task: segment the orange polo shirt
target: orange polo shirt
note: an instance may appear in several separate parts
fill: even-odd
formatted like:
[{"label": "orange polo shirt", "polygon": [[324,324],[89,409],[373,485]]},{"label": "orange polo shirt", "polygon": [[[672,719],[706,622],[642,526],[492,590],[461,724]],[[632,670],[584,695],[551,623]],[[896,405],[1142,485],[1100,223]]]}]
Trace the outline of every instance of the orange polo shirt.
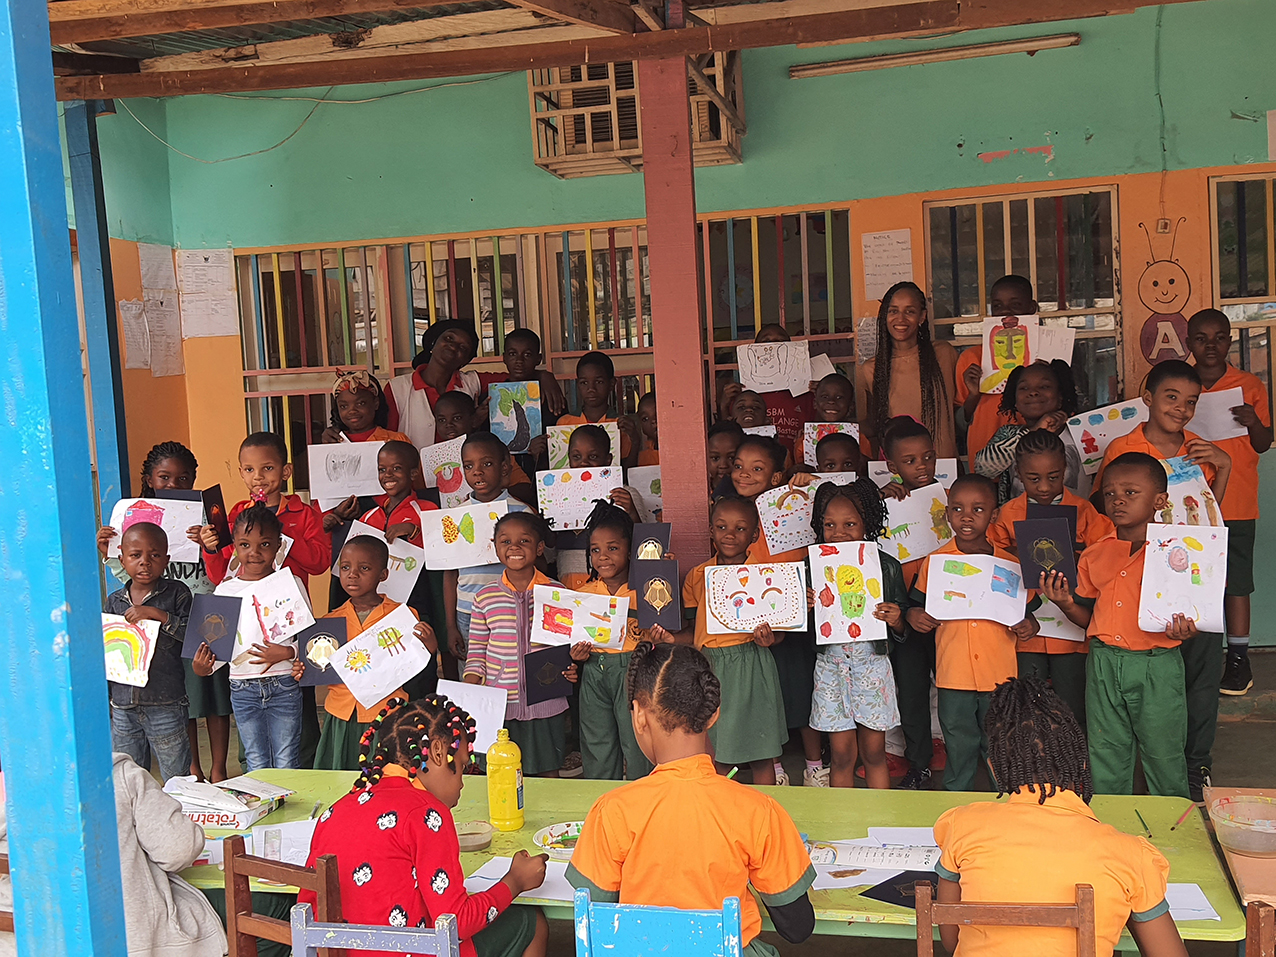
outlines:
[{"label": "orange polo shirt", "polygon": [[[361,724],[367,724],[374,720],[389,699],[393,697],[407,698],[406,690],[399,688],[372,707],[365,709],[342,682],[329,686],[323,709],[333,716],[345,720],[350,720],[352,716]],[[345,603],[323,617],[328,618],[342,618],[346,620],[347,640],[351,640],[399,607],[399,603],[383,597],[382,603],[370,612],[365,621],[361,623],[351,601]],[[418,617],[415,611],[409,608],[414,617]]]},{"label": "orange polo shirt", "polygon": [[714,559],[694,567],[686,576],[682,590],[682,601],[685,615],[690,610],[695,609],[694,646],[698,649],[717,647],[729,647],[753,641],[752,633],[712,634],[707,633],[707,611],[705,607],[705,568],[718,564]]},{"label": "orange polo shirt", "polygon": [[1146,632],[1139,628],[1138,619],[1146,548],[1142,545],[1131,555],[1131,543],[1118,539],[1114,534],[1087,548],[1078,561],[1078,582],[1074,590],[1077,597],[1093,600],[1092,618],[1086,634],[1111,646],[1136,651],[1174,647],[1181,643],[1162,632]]},{"label": "orange polo shirt", "polygon": [[[1233,466],[1229,479],[1226,494],[1220,506],[1224,520],[1253,520],[1259,518],[1258,489],[1259,482],[1258,467],[1259,457],[1247,435],[1221,440],[1215,443],[1231,456]],[[1261,423],[1265,426],[1271,426],[1268,393],[1260,379],[1250,373],[1237,369],[1229,364],[1223,377],[1205,392],[1218,392],[1237,387],[1241,388],[1244,403],[1253,406]]]},{"label": "orange polo shirt", "polygon": [[[1078,543],[1086,547],[1115,532],[1115,527],[1109,518],[1099,513],[1089,501],[1078,496],[1065,487],[1061,500],[1053,504],[1077,507],[1077,521],[1076,530]],[[1027,520],[1027,493],[1020,495],[1001,506],[995,519],[988,529],[987,538],[994,546],[1012,552],[1017,548],[1014,532],[1014,522]]]},{"label": "orange polo shirt", "polygon": [[[1007,424],[1023,424],[1023,418],[1017,414],[1007,417],[1001,415],[999,410],[1002,394],[982,394],[968,424],[967,439],[969,470],[974,471],[975,456],[984,448],[1000,426]],[[955,405],[962,407],[971,393],[964,381],[966,370],[972,366],[980,366],[982,362],[982,346],[976,345],[963,350],[958,359],[955,375]]]},{"label": "orange polo shirt", "polygon": [[[617,418],[605,416],[595,421],[587,419],[584,414],[576,415],[564,414],[557,419],[556,426],[571,425],[617,423]],[[629,437],[624,431],[620,429],[621,459],[627,458],[630,452],[631,444]],[[621,463],[611,463],[617,466]]]},{"label": "orange polo shirt", "polygon": [[660,465],[660,454],[658,449],[654,448],[645,448],[638,453],[637,465],[641,467],[645,466]]},{"label": "orange polo shirt", "polygon": [[626,584],[612,594],[602,579],[586,581],[574,587],[574,590],[589,594],[613,595],[618,598],[628,598],[630,602],[624,642],[621,648],[611,648],[595,647],[595,651],[607,653],[616,653],[631,652],[640,641],[649,640],[649,632],[637,626],[637,611],[638,599],[634,590]]},{"label": "orange polo shirt", "polygon": [[[1163,462],[1169,458],[1187,455],[1187,444],[1194,439],[1201,438],[1195,433],[1184,429],[1184,442],[1173,456],[1165,456],[1145,436],[1144,423],[1140,423],[1137,427],[1125,436],[1120,436],[1111,443],[1105,453],[1103,462],[1093,484],[1094,489],[1102,490],[1102,476],[1107,465],[1121,454],[1128,452],[1144,452]],[[1212,485],[1217,473],[1214,465],[1204,463],[1199,466],[1202,470],[1207,484]],[[1228,495],[1230,496],[1230,477],[1228,484]]]},{"label": "orange polo shirt", "polygon": [[773,798],[716,773],[712,759],[705,753],[658,765],[648,776],[604,793],[590,809],[566,873],[575,887],[588,887],[598,899],[617,899],[623,904],[719,910],[725,897],[740,898],[742,945],[747,946],[761,932],[761,914],[749,887],[755,890],[766,905],[783,906],[802,898],[816,876],[803,840],[791,818]]},{"label": "orange polo shirt", "polygon": [[[1128,918],[1146,922],[1168,912],[1166,897],[1169,863],[1144,837],[1126,834],[1100,821],[1075,791],[1059,790],[1039,805],[1040,794],[1022,788],[1004,802],[980,801],[944,812],[934,826],[935,840],[944,853],[936,870],[940,877],[960,883],[962,902],[1006,902],[1018,904],[1073,903],[1077,883],[1094,886],[1097,955],[1111,957]],[[1077,953],[1076,931],[1069,928],[1000,927],[986,925],[961,927],[959,951],[964,957],[1071,957]]]},{"label": "orange polo shirt", "polygon": [[[1020,643],[1008,627],[998,622],[980,619],[941,621],[935,632],[936,655],[935,682],[938,688],[984,692],[991,692],[999,684],[1018,675],[1017,653]],[[924,607],[924,598],[928,582],[929,561],[925,561],[919,573],[914,591],[922,596],[920,603]],[[963,554],[953,539],[926,557]],[[993,556],[1017,564],[1017,558],[1005,551],[994,547]]]}]

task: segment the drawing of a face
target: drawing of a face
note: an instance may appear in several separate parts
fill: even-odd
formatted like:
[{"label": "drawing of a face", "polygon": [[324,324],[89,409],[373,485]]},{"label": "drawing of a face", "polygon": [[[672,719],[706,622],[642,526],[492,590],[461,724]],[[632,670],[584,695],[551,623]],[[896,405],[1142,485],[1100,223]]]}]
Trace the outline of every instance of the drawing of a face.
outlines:
[{"label": "drawing of a face", "polygon": [[1176,262],[1168,260],[1159,260],[1150,264],[1140,277],[1138,288],[1141,301],[1156,314],[1169,315],[1180,312],[1186,305],[1191,293],[1190,279],[1184,269]]},{"label": "drawing of a face", "polygon": [[330,454],[325,461],[325,471],[330,481],[337,482],[344,482],[356,480],[360,477],[363,461],[358,455],[350,455]]}]

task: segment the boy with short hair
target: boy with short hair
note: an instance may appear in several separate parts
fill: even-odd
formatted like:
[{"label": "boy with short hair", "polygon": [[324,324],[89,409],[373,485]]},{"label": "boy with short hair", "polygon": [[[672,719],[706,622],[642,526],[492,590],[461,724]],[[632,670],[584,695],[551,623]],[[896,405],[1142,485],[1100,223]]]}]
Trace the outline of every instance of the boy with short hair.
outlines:
[{"label": "boy with short hair", "polygon": [[822,438],[816,445],[816,467],[819,472],[853,472],[857,477],[867,477],[865,460],[858,443],[853,436],[847,433],[833,433]]},{"label": "boy with short hair", "polygon": [[631,417],[623,415],[616,417],[610,415],[610,404],[615,391],[615,371],[613,362],[607,354],[599,351],[591,351],[577,361],[577,395],[581,408],[580,415],[561,415],[558,420],[557,425],[574,425],[616,422],[620,431],[621,443],[621,464],[627,467],[636,464],[637,450],[642,442],[639,430]]},{"label": "boy with short hair", "polygon": [[[297,495],[286,494],[283,489],[293,472],[284,440],[274,432],[257,432],[245,437],[239,449],[240,474],[250,493],[250,499],[237,502],[229,511],[228,520],[231,528],[240,513],[259,500],[275,511],[279,518],[285,535],[293,540],[283,564],[306,583],[308,576],[326,573],[330,570],[331,552],[330,535],[324,531],[322,512],[316,503],[307,504]],[[207,575],[214,584],[220,583],[226,575],[233,552],[232,544],[218,550],[216,530],[210,524],[201,528],[200,537]]]},{"label": "boy with short hair", "polygon": [[[436,427],[436,442],[450,441],[475,431],[475,425],[483,423],[473,399],[463,392],[454,391],[443,394],[435,405]],[[508,488],[512,495],[524,502],[535,502],[535,490],[527,472],[511,454]],[[545,440],[543,435],[533,440],[533,446],[539,444],[543,453]],[[529,468],[533,463],[529,460]]]},{"label": "boy with short hair", "polygon": [[[807,423],[841,423],[854,421],[854,388],[849,379],[842,374],[834,372],[822,378],[813,393],[813,401],[814,413]],[[800,469],[806,464],[806,431],[804,422],[794,443],[794,460],[796,468]]]},{"label": "boy with short hair", "polygon": [[566,407],[565,398],[557,379],[551,371],[538,369],[543,361],[542,343],[538,334],[529,328],[518,328],[505,334],[504,347],[502,356],[506,372],[479,372],[479,382],[486,396],[488,387],[491,383],[537,381],[541,384],[542,409],[547,420],[563,412]]},{"label": "boy with short hair", "polygon": [[1244,695],[1254,684],[1248,654],[1250,623],[1250,596],[1254,590],[1253,567],[1256,522],[1258,518],[1258,458],[1272,446],[1273,436],[1268,392],[1259,378],[1228,363],[1231,340],[1231,325],[1226,315],[1219,310],[1207,309],[1198,312],[1189,320],[1187,343],[1205,392],[1219,392],[1234,388],[1242,389],[1242,403],[1230,409],[1236,422],[1247,429],[1247,435],[1219,440],[1216,444],[1230,455],[1233,467],[1226,500],[1219,503],[1229,533],[1228,564],[1225,604],[1227,631],[1227,656],[1220,692],[1227,695]]},{"label": "boy with short hair", "polygon": [[1100,490],[1116,533],[1089,546],[1079,558],[1075,590],[1058,571],[1042,578],[1042,591],[1075,624],[1086,629],[1091,639],[1087,663],[1086,707],[1089,748],[1095,793],[1133,794],[1135,751],[1139,751],[1147,784],[1151,794],[1189,797],[1189,771],[1186,755],[1189,707],[1186,698],[1184,659],[1177,651],[1181,643],[1197,634],[1194,622],[1177,613],[1162,633],[1146,632],[1137,625],[1148,527],[1167,502],[1167,476],[1158,458],[1143,452],[1126,452],[1107,463]]},{"label": "boy with short hair", "polygon": [[[1040,628],[1031,611],[1041,603],[1034,595],[1029,602],[1023,619],[1012,627],[986,619],[938,621],[925,611],[930,555],[918,574],[911,596],[914,606],[907,611],[908,624],[916,633],[935,633],[939,717],[947,750],[945,785],[948,791],[971,791],[979,765],[986,761],[988,750],[984,721],[993,689],[1005,680],[1017,677],[1017,642],[1034,637]],[[956,479],[949,491],[947,519],[955,537],[931,555],[989,555],[1016,563],[1016,557],[992,545],[986,534],[997,508],[997,485],[984,476],[969,473]]]},{"label": "boy with short hair", "polygon": [[[772,424],[764,398],[757,392],[745,389],[741,391],[737,396],[732,406],[732,418],[742,429],[755,428]],[[792,445],[791,439],[785,447],[787,451]],[[783,440],[779,438],[778,427],[776,439],[783,444]]]},{"label": "boy with short hair", "polygon": [[[1195,411],[1202,385],[1198,370],[1182,360],[1167,360],[1153,367],[1147,376],[1143,400],[1149,409],[1149,419],[1124,436],[1115,439],[1108,448],[1094,485],[1101,495],[1106,464],[1129,451],[1143,452],[1162,462],[1178,455],[1198,465],[1221,507],[1224,503],[1232,471],[1232,461],[1227,451],[1186,429]],[[1211,753],[1216,731],[1220,689],[1224,660],[1224,636],[1207,633],[1180,648],[1184,661],[1187,708],[1186,758],[1192,800],[1201,801],[1203,788],[1210,783]]]},{"label": "boy with short hair", "polygon": [[131,524],[120,538],[120,562],[128,582],[106,598],[105,613],[122,616],[131,623],[149,620],[159,621],[159,632],[145,687],[109,682],[112,751],[128,754],[143,769],[149,769],[153,751],[163,780],[189,773],[191,758],[190,741],[187,733],[188,705],[181,651],[192,599],[190,590],[181,582],[163,576],[168,564],[168,540],[162,528],[146,521]]}]

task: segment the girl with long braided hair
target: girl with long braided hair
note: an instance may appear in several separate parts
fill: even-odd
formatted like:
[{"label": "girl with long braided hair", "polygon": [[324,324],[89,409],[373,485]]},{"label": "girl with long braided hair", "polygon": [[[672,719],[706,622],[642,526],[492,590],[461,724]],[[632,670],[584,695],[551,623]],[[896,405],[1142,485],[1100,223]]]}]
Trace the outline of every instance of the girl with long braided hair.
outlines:
[{"label": "girl with long braided hair", "polygon": [[[531,857],[524,850],[515,854],[507,874],[490,888],[472,895],[466,891],[452,809],[459,803],[475,736],[475,720],[445,696],[434,694],[407,704],[403,698],[390,699],[361,737],[360,774],[351,790],[321,815],[312,839],[308,867],[324,854],[337,855],[343,918],[350,923],[429,928],[442,913],[456,915],[462,954],[468,957],[543,957],[549,929],[539,908],[510,905],[518,895],[541,885],[545,877],[546,855]],[[315,905],[316,893],[302,890],[297,900]],[[349,950],[351,957],[379,952]]]},{"label": "girl with long braided hair", "polygon": [[[231,705],[228,670],[223,668],[206,675],[195,673],[192,659],[183,658],[189,719],[187,729],[191,753],[190,773],[200,781],[206,780],[199,756],[198,720],[204,719],[208,733],[212,761],[207,777],[216,783],[228,777],[226,765],[229,745]],[[145,458],[140,475],[139,497],[153,497],[157,491],[190,490],[194,488],[198,464],[193,452],[179,441],[166,441],[153,446]],[[200,549],[200,558],[193,562],[169,562],[163,576],[184,583],[192,594],[210,594],[215,588],[207,575]],[[117,557],[107,558],[108,547],[119,531],[109,526],[103,526],[97,536],[98,549],[109,571],[120,581],[126,577]],[[200,526],[193,526],[187,530],[187,538],[199,541]]]},{"label": "girl with long braided hair", "polygon": [[689,645],[640,643],[632,653],[626,680],[634,733],[645,756],[657,766],[650,775],[611,790],[598,799],[589,811],[566,874],[573,886],[589,888],[593,899],[689,909],[719,909],[725,897],[740,898],[742,948],[750,955],[773,955],[779,952],[756,937],[761,929],[761,914],[750,887],[758,892],[780,936],[793,943],[804,941],[814,929],[814,912],[806,893],[815,876],[806,847],[791,818],[773,798],[718,773],[709,751],[709,728],[718,720],[722,689],[706,656]]},{"label": "girl with long braided hair", "polygon": [[[1111,957],[1123,929],[1128,927],[1144,957],[1187,957],[1166,901],[1168,862],[1149,841],[1100,822],[1088,806],[1093,792],[1089,754],[1083,730],[1068,706],[1039,678],[1016,678],[998,685],[991,697],[985,721],[988,738],[988,763],[1000,795],[1009,795],[1006,802],[978,802],[944,812],[934,826],[935,839],[943,853],[937,868],[939,902],[992,901],[1022,904],[1071,904],[1079,883],[1094,887],[1096,954]],[[1060,957],[1077,953],[1076,929],[965,925],[940,927],[944,948],[965,955],[1017,952],[1042,957]]]},{"label": "girl with long braided hair", "polygon": [[877,454],[889,418],[907,414],[925,425],[933,437],[938,458],[953,458],[957,454],[954,403],[957,354],[953,346],[945,341],[932,341],[925,295],[913,282],[900,282],[889,288],[882,298],[877,321],[876,357],[858,368],[858,389],[866,401],[861,427]]}]

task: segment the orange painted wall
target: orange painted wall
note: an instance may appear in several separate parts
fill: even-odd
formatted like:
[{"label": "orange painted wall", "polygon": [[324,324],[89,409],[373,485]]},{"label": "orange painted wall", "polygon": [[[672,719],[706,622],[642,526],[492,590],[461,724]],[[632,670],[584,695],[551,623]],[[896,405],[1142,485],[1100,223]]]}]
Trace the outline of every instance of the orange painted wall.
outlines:
[{"label": "orange painted wall", "polygon": [[228,506],[244,496],[244,489],[238,473],[237,450],[246,433],[241,344],[239,337],[188,338],[183,342],[186,368],[186,402],[189,418],[189,445],[200,463],[199,486],[206,487],[221,483]]}]

